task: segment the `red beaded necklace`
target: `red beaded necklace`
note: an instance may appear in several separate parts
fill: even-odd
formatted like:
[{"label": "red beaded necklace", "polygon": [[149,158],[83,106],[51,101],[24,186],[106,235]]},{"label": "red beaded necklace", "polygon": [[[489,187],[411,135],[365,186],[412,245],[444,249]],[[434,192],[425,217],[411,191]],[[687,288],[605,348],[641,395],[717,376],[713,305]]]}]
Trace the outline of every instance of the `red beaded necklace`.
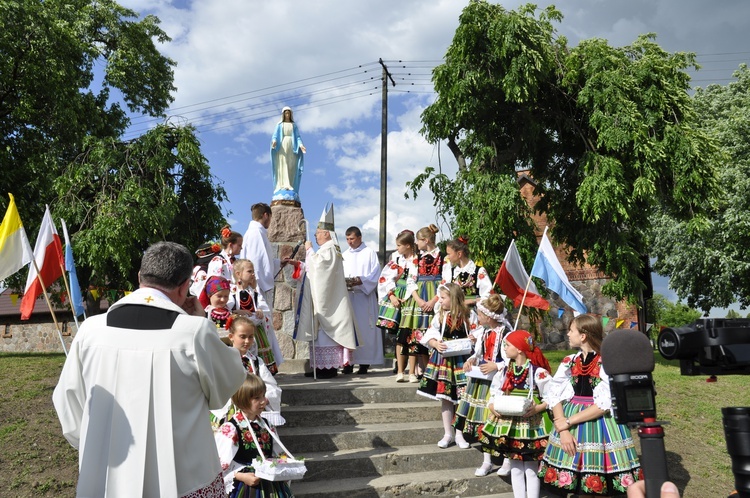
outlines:
[{"label": "red beaded necklace", "polygon": [[[252,295],[249,291],[244,290],[239,293],[240,309],[248,311],[254,311],[255,306],[254,305],[254,301]],[[243,292],[247,296],[243,300]]]},{"label": "red beaded necklace", "polygon": [[585,365],[583,364],[582,355],[579,355],[576,360],[578,364],[582,376],[590,376],[594,371],[598,365],[597,353],[594,353],[594,357],[592,359],[589,363]]}]

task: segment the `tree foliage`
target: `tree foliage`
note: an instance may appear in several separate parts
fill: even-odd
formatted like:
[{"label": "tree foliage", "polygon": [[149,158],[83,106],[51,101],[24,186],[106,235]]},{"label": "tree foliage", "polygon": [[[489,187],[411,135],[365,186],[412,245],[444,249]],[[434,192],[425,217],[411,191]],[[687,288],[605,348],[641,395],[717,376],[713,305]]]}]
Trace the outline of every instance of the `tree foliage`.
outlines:
[{"label": "tree foliage", "polygon": [[[70,229],[81,283],[86,286],[92,277],[95,284],[124,289],[137,282],[136,271],[143,249],[153,241],[169,239],[194,247],[217,233],[223,220],[218,204],[225,200],[225,192],[212,176],[192,127],[159,126],[131,142],[123,142],[121,138],[129,123],[126,111],[162,117],[173,99],[173,61],[159,53],[158,44],[170,41],[154,16],[141,17],[111,0],[9,0],[0,2],[0,178],[0,208],[6,209],[7,192],[13,192],[28,234],[33,243],[46,204],[50,205],[55,221],[64,217]],[[8,283],[14,288],[22,288],[26,272],[20,272]]]},{"label": "tree foliage", "polygon": [[[704,132],[696,128],[686,69],[695,65],[693,54],[664,52],[653,40],[653,35],[641,36],[628,47],[612,47],[603,39],[586,40],[571,48],[552,25],[563,17],[553,6],[540,11],[530,4],[511,11],[484,1],[474,1],[465,8],[443,64],[434,69],[433,82],[439,98],[423,112],[423,133],[430,142],[446,140],[459,165],[457,195],[452,188],[433,188],[437,205],[458,214],[465,202],[476,204],[488,194],[487,183],[473,184],[479,178],[493,178],[511,196],[507,179],[515,179],[517,170],[526,168],[537,183],[536,193],[541,197],[534,209],[547,215],[555,241],[571,247],[570,258],[575,263],[590,263],[612,278],[603,291],[616,298],[637,296],[644,287],[641,277],[650,225],[649,215],[656,206],[677,218],[695,217],[709,210],[717,184],[715,169],[716,146]],[[486,249],[502,256],[512,235],[519,239],[520,250],[537,247],[527,219],[518,221],[518,200],[501,207],[496,216],[487,219],[474,241],[487,237],[504,243]],[[470,229],[471,221],[456,214],[452,230],[462,233]],[[411,185],[440,184],[429,170],[414,180]],[[491,235],[513,226],[500,237]],[[515,197],[521,198],[516,184]]]},{"label": "tree foliage", "polygon": [[647,300],[647,321],[655,324],[656,330],[661,326],[670,327],[680,327],[692,323],[702,317],[701,312],[683,303],[672,303],[664,296],[660,294],[655,294],[652,299]]},{"label": "tree foliage", "polygon": [[[130,110],[157,116],[163,114],[171,101],[174,62],[160,54],[154,42],[165,42],[170,40],[158,26],[159,20],[151,15],[137,21],[137,14],[112,1],[70,0],[11,0],[0,3],[0,16],[3,28],[0,32],[0,120],[0,185],[5,187],[22,185],[29,188],[15,191],[21,214],[36,212],[31,209],[52,192],[51,182],[80,152],[84,137],[116,137],[124,131],[128,123],[124,109],[110,99],[110,91],[116,88]],[[101,81],[95,81],[95,65],[103,76]]]},{"label": "tree foliage", "polygon": [[97,284],[121,289],[128,288],[137,281],[138,264],[145,249],[156,241],[171,240],[193,248],[219,232],[224,219],[217,203],[205,201],[216,199],[219,203],[225,199],[225,191],[211,175],[192,128],[160,125],[136,140],[125,143],[107,139],[89,139],[85,150],[54,183],[60,200],[55,213],[64,218],[75,233],[73,242],[78,260],[90,273]]},{"label": "tree foliage", "polygon": [[750,305],[750,206],[750,74],[748,67],[743,64],[734,74],[735,81],[724,86],[712,85],[696,91],[694,98],[700,126],[720,144],[723,155],[719,172],[720,192],[707,216],[699,222],[677,219],[665,212],[655,213],[654,220],[656,227],[651,254],[657,258],[654,270],[670,277],[670,286],[690,305],[707,312],[713,307],[726,307],[737,301],[744,307]]}]

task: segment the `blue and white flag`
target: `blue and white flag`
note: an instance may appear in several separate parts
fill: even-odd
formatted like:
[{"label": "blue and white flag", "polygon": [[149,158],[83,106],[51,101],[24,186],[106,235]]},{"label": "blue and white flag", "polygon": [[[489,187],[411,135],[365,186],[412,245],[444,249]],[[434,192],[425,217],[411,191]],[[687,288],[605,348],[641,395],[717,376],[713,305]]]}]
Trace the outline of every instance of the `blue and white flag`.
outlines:
[{"label": "blue and white flag", "polygon": [[80,286],[78,281],[76,269],[73,256],[72,247],[69,237],[65,221],[61,219],[61,223],[64,234],[65,248],[64,254],[65,260],[65,269],[69,274],[70,296],[73,309],[76,316],[84,315],[84,308]]},{"label": "blue and white flag", "polygon": [[548,289],[557,293],[564,302],[579,313],[587,313],[587,308],[583,303],[583,295],[571,285],[557,258],[556,254],[546,234],[548,229],[545,227],[540,246],[531,271],[531,275],[543,279]]}]

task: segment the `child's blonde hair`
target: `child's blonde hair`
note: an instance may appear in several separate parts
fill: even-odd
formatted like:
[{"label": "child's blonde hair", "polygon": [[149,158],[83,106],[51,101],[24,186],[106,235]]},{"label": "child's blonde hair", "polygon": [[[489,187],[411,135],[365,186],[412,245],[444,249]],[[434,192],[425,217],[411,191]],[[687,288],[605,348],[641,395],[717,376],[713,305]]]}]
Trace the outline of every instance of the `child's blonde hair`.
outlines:
[{"label": "child's blonde hair", "polygon": [[243,384],[231,398],[232,402],[241,410],[249,410],[253,399],[265,394],[266,390],[266,384],[258,375],[248,373]]},{"label": "child's blonde hair", "polygon": [[467,325],[470,313],[468,308],[465,303],[465,295],[462,288],[456,283],[450,282],[439,286],[438,292],[446,292],[450,299],[450,310],[441,310],[442,318],[444,318],[446,313],[450,314],[456,325],[463,323]]},{"label": "child's blonde hair", "polygon": [[250,259],[246,259],[236,258],[232,266],[232,269],[235,276],[238,276],[247,265],[252,265],[254,270],[254,265]]}]

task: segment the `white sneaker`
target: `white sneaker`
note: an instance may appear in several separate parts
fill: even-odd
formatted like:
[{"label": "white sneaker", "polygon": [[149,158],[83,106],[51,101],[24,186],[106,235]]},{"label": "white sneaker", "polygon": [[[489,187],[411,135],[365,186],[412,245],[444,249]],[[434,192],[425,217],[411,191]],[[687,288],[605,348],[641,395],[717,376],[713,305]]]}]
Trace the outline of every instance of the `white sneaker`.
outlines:
[{"label": "white sneaker", "polygon": [[398,373],[396,376],[396,382],[405,382],[404,375],[403,373]]},{"label": "white sneaker", "polygon": [[416,375],[412,374],[410,374],[409,377],[409,382],[412,383],[418,383],[419,381],[418,377]]},{"label": "white sneaker", "polygon": [[478,477],[480,477],[487,476],[490,472],[492,468],[492,467],[491,463],[484,463],[482,466],[476,469],[474,475]]},{"label": "white sneaker", "polygon": [[510,475],[510,460],[507,458],[505,458],[501,467],[497,470],[497,475],[502,477],[506,477]]}]

